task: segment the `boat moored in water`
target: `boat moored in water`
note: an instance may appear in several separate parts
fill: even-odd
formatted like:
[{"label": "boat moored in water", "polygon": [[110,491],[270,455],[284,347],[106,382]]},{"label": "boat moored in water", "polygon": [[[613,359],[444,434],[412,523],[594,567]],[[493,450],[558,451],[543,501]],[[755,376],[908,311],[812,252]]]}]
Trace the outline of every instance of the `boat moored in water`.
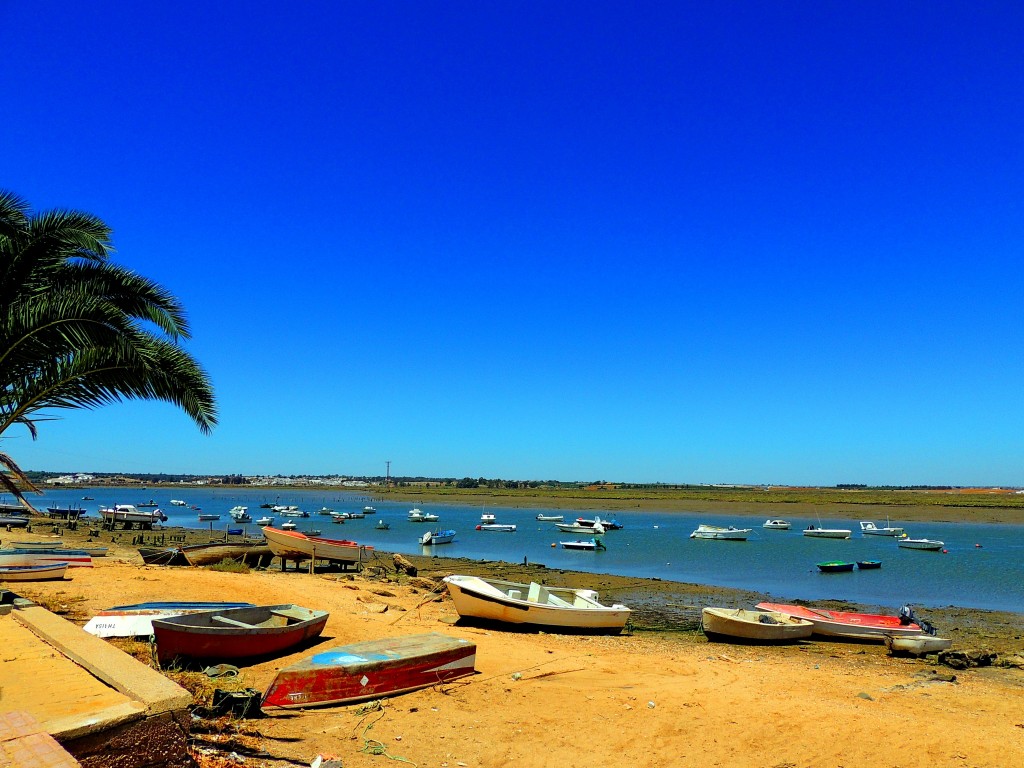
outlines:
[{"label": "boat moored in water", "polygon": [[815,538],[849,539],[851,537],[852,531],[848,529],[829,528],[817,527],[811,525],[802,531],[804,536]]},{"label": "boat moored in water", "polygon": [[766,529],[779,530],[788,530],[792,527],[790,522],[782,519],[769,519],[761,526]]},{"label": "boat moored in water", "polygon": [[944,542],[937,540],[933,540],[922,538],[898,538],[897,543],[900,548],[912,549],[930,551],[940,551],[944,546]]},{"label": "boat moored in water", "polygon": [[716,540],[746,541],[752,531],[750,528],[738,529],[732,526],[725,527],[701,524],[690,534],[690,538]]},{"label": "boat moored in water", "polygon": [[434,531],[427,531],[419,538],[418,543],[421,545],[434,545],[450,543],[455,539],[456,531],[452,529],[442,530],[439,529]]},{"label": "boat moored in water", "polygon": [[903,536],[905,532],[904,528],[891,526],[887,524],[885,527],[880,527],[871,521],[859,521],[860,529],[863,535],[890,536]]}]

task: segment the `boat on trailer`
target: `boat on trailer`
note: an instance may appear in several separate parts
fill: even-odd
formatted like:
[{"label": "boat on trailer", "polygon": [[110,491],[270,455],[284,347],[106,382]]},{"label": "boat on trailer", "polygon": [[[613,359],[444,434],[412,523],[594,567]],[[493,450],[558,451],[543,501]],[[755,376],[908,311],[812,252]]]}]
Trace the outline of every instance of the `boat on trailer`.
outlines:
[{"label": "boat on trailer", "polygon": [[470,641],[437,633],[428,633],[371,640],[326,650],[280,670],[262,698],[263,708],[294,708],[345,704],[399,694],[449,682],[475,673],[476,645]]},{"label": "boat on trailer", "polygon": [[157,619],[152,621],[159,663],[165,664],[176,658],[225,660],[264,656],[286,650],[321,634],[330,614],[326,611],[309,609],[290,604],[223,609],[185,614],[174,617]]},{"label": "boat on trailer", "polygon": [[233,608],[256,607],[251,602],[171,601],[158,601],[111,607],[101,611],[86,623],[83,630],[98,637],[128,637],[149,636],[153,634],[152,620],[157,619],[170,618],[186,614]]},{"label": "boat on trailer", "polygon": [[919,624],[912,621],[906,623],[898,616],[868,614],[812,608],[808,606],[761,602],[756,607],[761,610],[774,611],[809,621],[813,624],[813,633],[819,635],[859,640],[882,642],[887,635],[902,637],[924,635],[925,631]]},{"label": "boat on trailer", "polygon": [[308,536],[300,532],[283,530],[268,526],[262,529],[272,552],[283,560],[324,560],[348,564],[359,564],[366,561],[373,546],[361,545],[354,541],[323,538],[316,536]]},{"label": "boat on trailer", "polygon": [[620,631],[625,625],[631,612],[627,606],[616,604],[610,606],[600,603],[598,593],[594,590],[550,587],[533,582],[527,584],[467,575],[454,575],[443,578],[459,616],[515,624],[536,625],[547,629],[605,631]]},{"label": "boat on trailer", "polygon": [[808,620],[792,617],[781,612],[713,607],[702,608],[702,629],[709,639],[739,640],[748,642],[777,643],[794,642],[809,637],[813,630],[813,624]]}]

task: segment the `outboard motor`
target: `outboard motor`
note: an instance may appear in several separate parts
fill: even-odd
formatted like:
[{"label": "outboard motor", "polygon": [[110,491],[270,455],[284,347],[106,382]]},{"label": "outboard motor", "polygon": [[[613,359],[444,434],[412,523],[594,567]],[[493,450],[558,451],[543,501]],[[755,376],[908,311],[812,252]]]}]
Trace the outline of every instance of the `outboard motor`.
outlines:
[{"label": "outboard motor", "polygon": [[901,625],[908,625],[915,622],[916,618],[912,607],[908,604],[904,604],[899,610],[898,616]]}]

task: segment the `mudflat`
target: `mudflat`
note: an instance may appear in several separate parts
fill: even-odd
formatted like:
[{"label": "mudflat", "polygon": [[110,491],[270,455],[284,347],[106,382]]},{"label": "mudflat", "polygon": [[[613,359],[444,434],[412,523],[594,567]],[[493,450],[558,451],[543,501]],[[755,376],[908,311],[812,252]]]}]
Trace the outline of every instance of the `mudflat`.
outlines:
[{"label": "mudflat", "polygon": [[[74,569],[68,581],[17,585],[16,592],[41,602],[79,624],[109,605],[156,600],[246,600],[256,603],[294,603],[331,612],[321,641],[287,656],[240,665],[241,676],[218,683],[221,687],[266,689],[278,669],[316,651],[380,637],[435,631],[470,640],[478,646],[476,676],[382,701],[379,709],[356,706],[277,712],[255,720],[195,721],[195,757],[205,767],[239,765],[232,752],[250,766],[308,765],[319,755],[336,758],[348,768],[393,764],[389,757],[438,768],[518,766],[763,766],[770,768],[814,766],[1003,766],[1024,764],[1023,672],[1013,665],[953,670],[920,660],[890,657],[882,645],[817,641],[778,647],[709,643],[698,629],[699,611],[704,605],[749,606],[764,597],[755,593],[661,581],[577,573],[534,566],[442,558],[408,557],[420,568],[417,580],[395,572],[389,557],[381,553],[361,574],[269,570],[238,573],[183,567],[143,566],[128,534],[102,534],[111,554],[89,569]],[[633,630],[618,636],[562,635],[469,624],[460,621],[437,579],[451,573],[491,574],[512,580],[595,588],[604,600],[622,602],[634,608]],[[950,608],[927,614],[960,649],[992,648],[999,662],[1020,663],[1024,616]],[[123,643],[126,649],[148,662],[148,643]],[[39,538],[39,530],[7,533],[3,540]],[[63,534],[69,544],[87,537],[83,530]]]}]

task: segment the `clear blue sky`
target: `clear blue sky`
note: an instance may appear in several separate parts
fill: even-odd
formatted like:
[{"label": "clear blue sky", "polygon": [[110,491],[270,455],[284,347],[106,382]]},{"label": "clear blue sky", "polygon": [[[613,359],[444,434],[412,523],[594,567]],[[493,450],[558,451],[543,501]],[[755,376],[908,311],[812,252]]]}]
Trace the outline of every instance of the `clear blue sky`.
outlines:
[{"label": "clear blue sky", "polygon": [[117,261],[166,285],[184,301],[195,335],[187,346],[209,371],[218,395],[221,423],[209,438],[169,404],[116,405],[42,424],[38,442],[14,429],[2,445],[26,469],[136,472],[382,474],[389,459],[393,475],[684,482],[1024,485],[1024,406],[1021,305],[1024,300],[1024,7],[1017,3],[680,2],[478,3],[23,3],[0,0],[0,39],[5,71],[0,139],[0,184],[42,210],[57,207],[89,210],[113,226]]}]

